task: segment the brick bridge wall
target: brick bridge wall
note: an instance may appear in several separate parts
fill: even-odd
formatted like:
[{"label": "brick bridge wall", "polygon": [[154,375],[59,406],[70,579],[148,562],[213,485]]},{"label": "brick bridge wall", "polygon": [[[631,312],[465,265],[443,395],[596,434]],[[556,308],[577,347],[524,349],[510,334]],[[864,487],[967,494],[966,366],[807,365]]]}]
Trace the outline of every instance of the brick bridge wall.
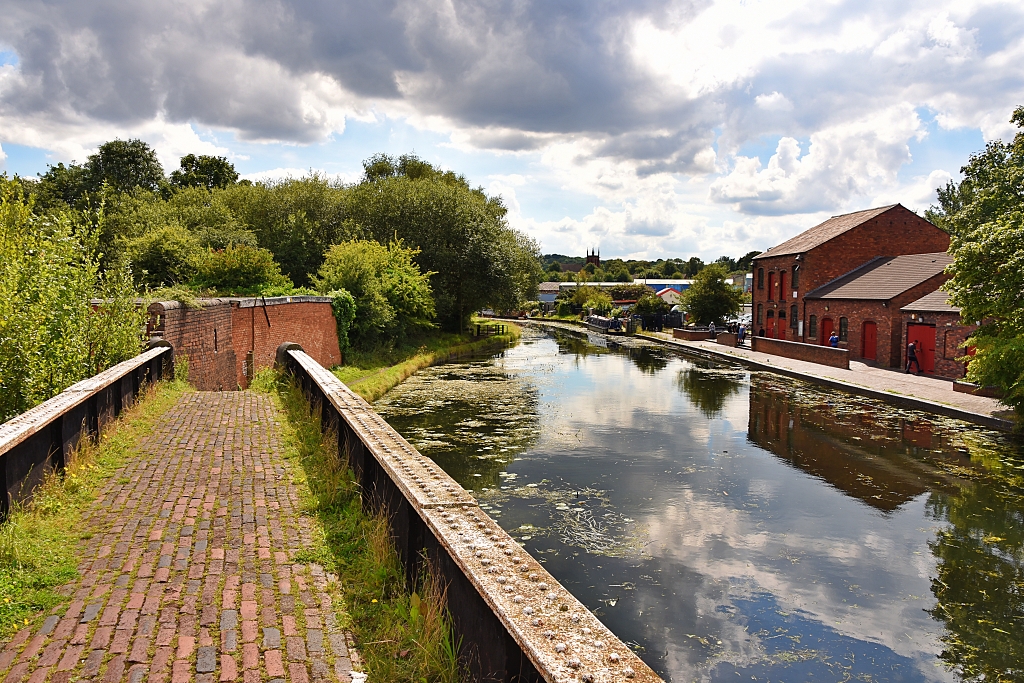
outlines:
[{"label": "brick bridge wall", "polygon": [[199,390],[231,390],[248,386],[245,363],[248,352],[252,350],[256,370],[273,365],[276,347],[285,341],[297,342],[324,367],[331,367],[341,362],[336,323],[328,297],[296,296],[266,298],[241,298],[229,297],[200,300],[201,308],[191,309],[176,301],[156,302],[149,306],[149,331],[151,336],[161,337],[173,345],[176,356],[186,355],[189,365],[189,381]]},{"label": "brick bridge wall", "polygon": [[796,342],[772,339],[765,337],[755,336],[751,338],[753,351],[777,355],[788,358],[816,363],[845,369],[849,369],[849,352],[845,349],[839,349],[826,346],[820,346]]}]

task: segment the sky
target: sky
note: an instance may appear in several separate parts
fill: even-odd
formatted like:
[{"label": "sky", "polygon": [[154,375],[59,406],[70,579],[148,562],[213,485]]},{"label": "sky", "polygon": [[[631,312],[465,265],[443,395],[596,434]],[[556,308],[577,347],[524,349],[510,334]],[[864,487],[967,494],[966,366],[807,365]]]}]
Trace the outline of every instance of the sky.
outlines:
[{"label": "sky", "polygon": [[362,161],[374,153],[414,153],[503,198],[511,225],[537,238],[544,252],[577,255],[596,247],[604,258],[718,257],[765,249],[834,215],[897,202],[920,212],[935,202],[935,189],[958,176],[960,167],[989,141],[1013,137],[1010,114],[1024,102],[1024,4],[967,0],[319,0],[179,0],[170,4],[119,0],[0,0],[0,172],[32,176],[59,162],[82,161],[106,140],[138,137],[152,144],[168,173],[185,153],[225,155],[247,179],[281,179],[318,171],[344,182],[359,181]]}]

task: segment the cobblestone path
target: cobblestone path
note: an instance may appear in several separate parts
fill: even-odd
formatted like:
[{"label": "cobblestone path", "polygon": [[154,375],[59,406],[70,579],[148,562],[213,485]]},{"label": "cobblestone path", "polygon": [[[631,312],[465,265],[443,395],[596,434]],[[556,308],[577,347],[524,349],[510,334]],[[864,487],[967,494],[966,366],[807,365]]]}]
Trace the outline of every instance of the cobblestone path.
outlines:
[{"label": "cobblestone path", "polygon": [[184,395],[165,415],[154,432],[137,444],[138,456],[116,473],[86,514],[82,527],[94,534],[81,545],[80,579],[64,588],[71,602],[45,618],[41,625],[24,629],[0,650],[0,674],[7,683],[65,683],[76,680],[172,683],[227,681],[307,683],[311,681],[352,681],[352,637],[339,628],[332,607],[331,578],[317,565],[292,563],[298,551],[310,544],[310,519],[299,515],[300,493],[281,454],[280,416],[269,397],[249,392],[197,392]]}]

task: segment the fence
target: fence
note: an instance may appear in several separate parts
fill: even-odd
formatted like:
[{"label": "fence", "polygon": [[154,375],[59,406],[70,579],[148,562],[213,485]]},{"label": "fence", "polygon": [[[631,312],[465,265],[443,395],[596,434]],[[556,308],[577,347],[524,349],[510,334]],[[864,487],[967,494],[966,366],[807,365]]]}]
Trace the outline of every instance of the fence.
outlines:
[{"label": "fence", "polygon": [[6,517],[12,503],[29,499],[33,491],[43,480],[47,471],[63,469],[68,455],[83,439],[99,435],[106,424],[131,404],[147,384],[173,372],[173,351],[168,343],[159,344],[137,356],[69,387],[57,395],[0,426],[0,517]]},{"label": "fence", "polygon": [[460,648],[459,658],[473,680],[566,683],[607,683],[630,680],[654,683],[660,679],[490,517],[479,508],[474,498],[432,461],[422,455],[373,411],[372,407],[301,350],[297,344],[282,344],[277,353],[278,363],[297,378],[328,433],[337,434],[339,453],[345,454],[361,488],[364,508],[385,514],[409,584],[413,583],[426,562],[447,588],[447,607]]}]

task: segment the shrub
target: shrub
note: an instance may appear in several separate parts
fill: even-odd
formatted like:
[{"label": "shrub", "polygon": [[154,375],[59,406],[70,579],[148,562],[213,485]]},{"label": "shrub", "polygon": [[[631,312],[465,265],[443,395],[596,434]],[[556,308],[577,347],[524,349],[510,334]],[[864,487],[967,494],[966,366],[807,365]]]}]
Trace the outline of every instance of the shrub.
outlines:
[{"label": "shrub", "polygon": [[356,315],[356,305],[354,297],[347,291],[343,289],[328,291],[327,296],[331,297],[332,309],[337,322],[337,330],[340,350],[344,351],[349,345],[349,332]]},{"label": "shrub", "polygon": [[137,354],[141,347],[145,311],[136,305],[130,274],[125,270],[99,271],[96,230],[72,213],[64,211],[35,216],[31,202],[25,199],[18,184],[0,175],[0,421],[4,421],[47,399],[76,382]]},{"label": "shrub", "polygon": [[287,277],[283,275],[271,252],[265,249],[243,245],[229,245],[223,250],[209,250],[200,256],[196,263],[196,271],[192,282],[195,287],[212,289],[222,294],[247,295],[263,294],[266,290],[276,287],[287,287],[291,284]]},{"label": "shrub", "polygon": [[430,273],[422,273],[413,260],[419,250],[404,247],[399,241],[386,246],[374,241],[355,240],[331,246],[313,284],[321,291],[347,290],[355,299],[356,315],[350,330],[353,345],[365,349],[379,343],[390,345],[403,339],[409,330],[418,327],[432,327],[434,304],[429,283]]},{"label": "shrub", "polygon": [[169,225],[151,231],[129,242],[126,251],[128,259],[139,283],[152,288],[175,285],[187,282],[194,276],[197,262],[202,253],[202,249],[198,240],[190,231],[177,225]]}]

